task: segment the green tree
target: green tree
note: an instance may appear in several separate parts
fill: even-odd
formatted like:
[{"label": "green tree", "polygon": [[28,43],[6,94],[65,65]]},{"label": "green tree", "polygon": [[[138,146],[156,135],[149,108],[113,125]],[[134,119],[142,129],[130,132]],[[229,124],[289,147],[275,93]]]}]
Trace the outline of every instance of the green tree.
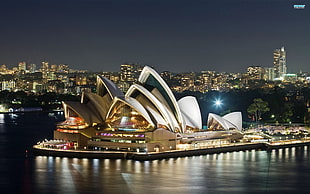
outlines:
[{"label": "green tree", "polygon": [[270,110],[268,106],[268,102],[263,101],[261,98],[256,98],[252,101],[254,102],[248,107],[247,111],[252,117],[253,115],[255,120],[257,123],[260,119],[261,121],[261,117],[264,113],[269,111]]}]

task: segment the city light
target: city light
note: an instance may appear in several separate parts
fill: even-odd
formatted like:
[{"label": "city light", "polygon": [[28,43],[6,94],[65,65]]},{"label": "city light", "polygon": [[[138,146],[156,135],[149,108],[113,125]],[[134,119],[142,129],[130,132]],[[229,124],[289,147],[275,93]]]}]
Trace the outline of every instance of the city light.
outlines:
[{"label": "city light", "polygon": [[223,104],[221,99],[217,99],[214,101],[214,105],[217,107],[223,106],[221,105]]}]

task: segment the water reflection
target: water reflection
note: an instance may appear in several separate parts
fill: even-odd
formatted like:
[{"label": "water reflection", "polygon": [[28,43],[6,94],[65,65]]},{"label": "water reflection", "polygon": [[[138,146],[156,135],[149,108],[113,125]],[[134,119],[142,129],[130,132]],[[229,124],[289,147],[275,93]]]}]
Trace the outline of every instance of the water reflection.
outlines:
[{"label": "water reflection", "polygon": [[[94,159],[60,158],[38,156],[34,158],[34,178],[33,180],[34,190],[44,193],[143,193],[199,193],[218,192],[241,193],[247,193],[251,192],[258,193],[262,192],[266,193],[291,192],[298,190],[303,193],[309,188],[306,177],[310,178],[307,174],[301,175],[297,172],[310,170],[308,165],[309,161],[309,148],[294,148],[270,151],[255,151],[237,152],[189,157],[140,162],[141,161],[124,160]],[[27,169],[29,165],[25,164]]]},{"label": "water reflection", "polygon": [[5,123],[4,118],[4,114],[0,113],[0,124],[4,124]]},{"label": "water reflection", "polygon": [[0,115],[0,189],[1,193],[145,193],[149,194],[156,193],[308,193],[310,186],[309,182],[310,176],[310,151],[309,147],[274,150],[269,152],[265,151],[250,151],[177,158],[142,162],[138,161],[124,160],[94,159],[86,159],[34,156],[29,153],[29,157],[25,159],[25,150],[37,142],[45,138],[51,138],[54,130],[54,125],[60,118],[49,117],[46,113],[31,114],[4,115],[4,124],[2,124]]},{"label": "water reflection", "polygon": [[1,114],[0,112],[0,134],[2,134],[6,132],[4,114]]}]

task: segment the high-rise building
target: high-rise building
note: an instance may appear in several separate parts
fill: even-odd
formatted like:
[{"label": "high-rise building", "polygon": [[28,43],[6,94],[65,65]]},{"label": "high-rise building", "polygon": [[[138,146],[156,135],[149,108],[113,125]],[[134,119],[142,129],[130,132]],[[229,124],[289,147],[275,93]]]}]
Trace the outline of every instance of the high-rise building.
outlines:
[{"label": "high-rise building", "polygon": [[281,49],[278,49],[274,50],[273,55],[273,61],[274,69],[275,79],[278,78],[282,78],[285,73],[286,75],[287,70],[286,65],[286,52],[284,48],[284,46],[282,46]]},{"label": "high-rise building", "polygon": [[36,64],[33,64],[33,63],[29,65],[29,69],[28,67],[30,73],[35,73],[36,69]]},{"label": "high-rise building", "polygon": [[49,64],[50,63],[46,62],[43,61],[41,66],[41,70],[43,79],[47,79],[48,75],[49,68]]},{"label": "high-rise building", "polygon": [[249,78],[253,80],[258,80],[263,79],[263,76],[265,71],[263,67],[259,66],[250,66],[247,68],[247,72],[250,77]]},{"label": "high-rise building", "polygon": [[214,71],[201,71],[201,83],[203,84],[205,92],[206,91],[207,91],[211,89],[213,84],[213,79],[215,76],[216,72]]},{"label": "high-rise building", "polygon": [[19,62],[18,66],[18,70],[21,71],[26,71],[26,62]]},{"label": "high-rise building", "polygon": [[120,87],[121,91],[126,92],[127,90],[133,82],[137,81],[138,76],[141,72],[142,70],[142,66],[138,64],[122,64],[120,68],[120,73],[118,85]]},{"label": "high-rise building", "polygon": [[120,76],[120,80],[123,81],[134,81],[134,65],[132,64],[122,64],[121,67]]},{"label": "high-rise building", "polygon": [[275,77],[274,74],[274,68],[272,67],[266,67],[264,68],[265,70],[264,79],[267,80],[273,81]]}]

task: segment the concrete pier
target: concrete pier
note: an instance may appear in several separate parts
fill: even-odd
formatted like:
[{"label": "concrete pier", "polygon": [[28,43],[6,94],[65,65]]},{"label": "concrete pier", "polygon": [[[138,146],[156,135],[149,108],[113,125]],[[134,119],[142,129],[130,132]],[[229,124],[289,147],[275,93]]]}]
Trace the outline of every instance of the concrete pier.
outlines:
[{"label": "concrete pier", "polygon": [[186,150],[174,150],[162,152],[128,152],[106,151],[100,151],[78,150],[69,150],[57,149],[43,148],[37,145],[33,146],[33,153],[37,155],[53,156],[58,157],[92,158],[107,159],[129,159],[142,161],[147,160],[155,160],[160,159],[181,157],[202,155],[220,153],[240,151],[253,150],[268,150],[287,148],[295,147],[310,146],[310,140],[306,141],[297,140],[295,141],[283,141],[260,143],[248,143],[228,144],[220,146],[214,147],[198,148]]}]

